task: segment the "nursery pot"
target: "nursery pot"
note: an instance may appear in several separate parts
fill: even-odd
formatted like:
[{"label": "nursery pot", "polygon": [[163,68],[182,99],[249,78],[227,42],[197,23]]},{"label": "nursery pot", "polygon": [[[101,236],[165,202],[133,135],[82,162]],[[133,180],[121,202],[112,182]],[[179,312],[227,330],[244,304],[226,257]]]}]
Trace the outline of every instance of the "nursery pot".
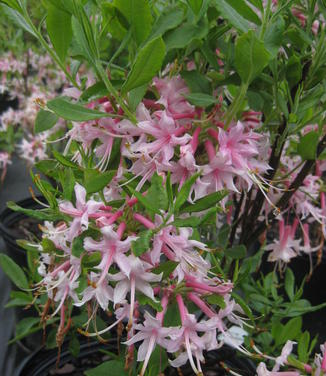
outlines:
[{"label": "nursery pot", "polygon": [[[117,338],[112,338],[105,344],[101,344],[97,342],[88,342],[84,340],[81,344],[79,354],[76,358],[72,356],[68,349],[69,343],[65,342],[62,347],[58,369],[56,371],[57,354],[57,349],[49,350],[42,349],[35,352],[21,363],[16,370],[13,376],[48,376],[53,375],[76,376],[83,376],[85,371],[96,367],[102,363],[112,359],[104,352],[117,353]],[[205,376],[225,376],[228,374],[225,369],[221,367],[220,362],[222,362],[228,367],[244,376],[252,376],[255,372],[255,367],[253,363],[247,359],[239,358],[235,351],[227,346],[225,346],[220,349],[206,354],[206,362],[203,366],[203,371]],[[164,375],[169,376],[177,376],[182,374],[184,376],[193,376],[194,374],[190,367],[187,365],[181,368],[181,374],[177,369],[170,367],[164,371]],[[110,376],[110,371],[106,374]]]},{"label": "nursery pot", "polygon": [[[8,208],[5,208],[0,215],[0,233],[3,238],[6,248],[7,254],[18,264],[23,266],[26,265],[26,251],[19,246],[16,241],[19,239],[26,239],[27,235],[24,232],[24,228],[36,235],[39,232],[38,227],[38,221],[24,214],[25,213],[16,212]],[[31,198],[16,202],[18,205],[27,209],[40,209],[43,207]],[[44,201],[44,197],[38,197],[38,200]]]},{"label": "nursery pot", "polygon": [[[326,301],[326,291],[324,287],[326,284],[326,248],[324,247],[320,264],[317,265],[317,255],[312,253],[312,261],[315,266],[312,275],[305,281],[303,294],[302,298],[307,300],[314,306],[325,303]],[[323,343],[326,339],[326,307],[314,312],[308,313],[303,316],[303,324],[304,328],[310,331],[311,335],[319,334],[319,341]],[[308,256],[304,255],[293,260],[289,265],[295,276],[296,280],[300,284],[305,276],[309,274],[310,262]]]}]

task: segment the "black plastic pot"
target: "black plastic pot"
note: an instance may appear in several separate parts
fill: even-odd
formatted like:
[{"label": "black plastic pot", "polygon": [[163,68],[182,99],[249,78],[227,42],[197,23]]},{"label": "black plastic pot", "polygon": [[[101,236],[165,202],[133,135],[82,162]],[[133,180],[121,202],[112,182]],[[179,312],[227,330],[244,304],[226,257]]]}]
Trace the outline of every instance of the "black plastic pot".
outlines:
[{"label": "black plastic pot", "polygon": [[[47,351],[43,349],[37,351],[23,361],[17,369],[13,376],[48,376],[52,375],[79,376],[83,376],[85,371],[95,367],[110,358],[103,351],[108,351],[112,353],[116,353],[117,345],[117,339],[112,337],[107,344],[101,344],[97,342],[85,342],[81,344],[80,352],[77,358],[72,357],[68,349],[68,343],[64,343],[61,353],[59,365],[59,372],[55,373],[57,358],[57,349]],[[247,359],[239,358],[235,351],[227,346],[216,351],[212,351],[206,354],[206,362],[203,366],[203,371],[206,376],[224,376],[228,374],[225,369],[221,367],[220,362],[222,362],[228,367],[244,376],[251,376],[255,374],[255,365]],[[177,369],[171,367],[164,371],[165,376],[179,376]],[[193,372],[190,367],[186,366],[181,368],[182,376],[193,376]],[[65,368],[68,373],[62,373]],[[98,361],[98,364],[94,364],[94,361]]]},{"label": "black plastic pot", "polygon": [[[320,264],[314,268],[313,272],[309,279],[306,280],[302,298],[306,299],[314,306],[322,304],[326,302],[326,254],[325,256],[326,249],[324,249],[322,258]],[[308,330],[312,336],[319,334],[319,343],[324,343],[326,339],[326,307],[314,312],[308,313],[303,316],[303,323],[304,329]],[[304,277],[308,275],[310,270],[310,262],[308,256],[304,256],[294,259],[289,265],[295,276],[297,283],[300,283]],[[313,265],[317,265],[317,255],[313,253],[312,257]]]},{"label": "black plastic pot", "polygon": [[[18,264],[23,266],[26,265],[26,251],[19,246],[16,241],[22,238],[22,236],[19,236],[15,230],[15,225],[19,226],[18,225],[20,221],[30,218],[26,215],[22,213],[14,211],[8,208],[6,208],[1,212],[0,217],[0,233],[3,238],[6,248],[7,254]],[[43,207],[31,198],[27,198],[27,199],[17,202],[18,205],[24,208],[29,209],[40,209]],[[41,201],[45,199],[41,197],[37,197]]]}]

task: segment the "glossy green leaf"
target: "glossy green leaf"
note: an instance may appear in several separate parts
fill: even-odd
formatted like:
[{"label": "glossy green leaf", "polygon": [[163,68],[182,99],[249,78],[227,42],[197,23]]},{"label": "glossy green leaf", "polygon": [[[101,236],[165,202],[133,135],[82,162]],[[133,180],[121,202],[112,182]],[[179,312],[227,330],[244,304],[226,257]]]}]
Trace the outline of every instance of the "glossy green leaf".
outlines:
[{"label": "glossy green leaf", "polygon": [[88,194],[99,192],[103,190],[111,181],[116,174],[115,170],[111,171],[101,172],[95,169],[86,169],[84,172],[84,186]]},{"label": "glossy green leaf", "polygon": [[132,241],[131,246],[132,252],[133,252],[135,256],[139,257],[140,256],[144,253],[150,250],[151,246],[151,240],[153,235],[153,231],[151,230],[147,230],[142,232],[141,232],[137,235],[139,236],[137,240]]},{"label": "glossy green leaf", "polygon": [[177,212],[187,200],[191,191],[192,188],[197,179],[200,175],[200,173],[195,173],[197,174],[192,175],[182,186],[177,195],[174,207]]},{"label": "glossy green leaf", "polygon": [[56,124],[58,120],[58,116],[52,112],[41,109],[38,111],[35,121],[35,128],[34,126],[35,133],[38,133],[43,132],[50,129]]},{"label": "glossy green leaf", "polygon": [[192,10],[196,15],[199,14],[200,11],[203,3],[203,0],[187,0],[187,2]]},{"label": "glossy green leaf", "polygon": [[159,17],[154,24],[152,29],[152,33],[149,39],[153,39],[159,36],[160,36],[164,35],[167,31],[173,29],[179,25],[182,21],[184,17],[184,12],[182,9],[178,8],[165,8],[162,13]]},{"label": "glossy green leaf", "polygon": [[189,203],[183,206],[180,210],[181,213],[187,212],[188,213],[195,212],[199,212],[204,210],[209,209],[214,205],[215,205],[219,202],[225,197],[227,196],[228,192],[224,191],[219,191],[208,195],[194,202],[193,204]]},{"label": "glossy green leaf", "polygon": [[316,159],[316,156],[317,148],[319,140],[319,136],[317,132],[313,131],[311,131],[305,135],[300,137],[300,141],[297,148],[297,151],[303,160],[312,160]]},{"label": "glossy green leaf", "polygon": [[250,26],[249,22],[244,18],[242,16],[238,11],[229,4],[227,0],[215,0],[214,3],[216,7],[223,17],[228,20],[233,27],[242,32],[246,32],[249,30]]},{"label": "glossy green leaf", "polygon": [[287,268],[285,274],[285,290],[290,300],[292,301],[294,297],[295,278],[293,273],[291,269],[289,268]]},{"label": "glossy green leaf", "polygon": [[185,95],[186,99],[192,104],[198,107],[203,107],[205,108],[214,104],[218,102],[218,99],[210,95],[203,93],[192,93]]},{"label": "glossy green leaf", "polygon": [[246,247],[243,245],[237,245],[231,248],[227,249],[226,248],[225,254],[227,257],[231,257],[233,259],[241,259],[245,257],[246,255]]},{"label": "glossy green leaf", "polygon": [[245,19],[249,21],[258,25],[260,25],[261,21],[259,17],[255,11],[249,6],[248,6],[244,0],[225,0],[226,3],[230,6],[240,15]]},{"label": "glossy green leaf", "polygon": [[168,278],[170,275],[176,268],[179,264],[180,263],[170,260],[169,260],[162,263],[157,267],[153,269],[152,268],[152,272],[156,274],[160,274],[163,273],[162,279]]},{"label": "glossy green leaf", "polygon": [[186,48],[194,39],[199,40],[204,38],[207,34],[209,30],[208,25],[205,19],[202,19],[199,24],[195,25],[192,23],[186,23],[182,24],[177,28],[171,31],[165,35],[164,39],[166,46],[167,51],[173,49],[182,48]]},{"label": "glossy green leaf", "polygon": [[48,7],[46,22],[47,29],[50,39],[57,54],[63,62],[66,58],[68,49],[72,39],[72,34],[71,15],[65,11],[61,10],[58,6],[52,6],[52,5]]},{"label": "glossy green leaf", "polygon": [[165,54],[165,45],[161,37],[157,37],[149,42],[142,48],[140,50],[137,56],[125,83],[122,88],[122,91],[125,93],[129,92],[130,90],[143,85],[148,84],[155,75],[161,68]]},{"label": "glossy green leaf", "polygon": [[102,118],[109,117],[107,113],[101,112],[96,110],[92,110],[81,105],[73,103],[61,97],[59,97],[54,99],[47,102],[47,107],[57,115],[67,120],[73,121],[80,122],[98,119]]},{"label": "glossy green leaf", "polygon": [[270,54],[266,49],[263,42],[257,38],[253,30],[250,30],[249,32],[237,38],[235,46],[235,67],[243,82],[243,83],[250,84],[251,81],[260,74],[268,63],[270,58]]},{"label": "glossy green leaf", "polygon": [[112,360],[104,362],[102,364],[95,368],[86,371],[83,373],[87,376],[107,376],[108,374],[111,376],[128,376],[128,372],[124,370],[124,361]]},{"label": "glossy green leaf", "polygon": [[0,254],[0,265],[3,271],[16,286],[21,289],[28,289],[29,285],[25,274],[18,264],[16,264],[11,258],[4,254]]}]

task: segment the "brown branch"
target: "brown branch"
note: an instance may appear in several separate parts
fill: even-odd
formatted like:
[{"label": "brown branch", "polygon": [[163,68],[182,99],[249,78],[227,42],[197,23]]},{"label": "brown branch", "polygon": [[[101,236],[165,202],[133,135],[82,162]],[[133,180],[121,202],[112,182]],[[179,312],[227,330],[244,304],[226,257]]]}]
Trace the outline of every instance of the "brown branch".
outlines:
[{"label": "brown branch", "polygon": [[[287,191],[283,194],[279,200],[276,205],[282,212],[286,207],[291,198],[294,194],[300,187],[307,176],[311,171],[315,164],[315,160],[309,160],[305,162],[305,163],[299,173],[294,180]],[[276,218],[273,212],[269,213],[269,214],[266,222],[261,222],[258,226],[255,231],[253,231],[247,239],[245,243],[247,247],[253,243],[266,229],[273,221]],[[316,160],[326,147],[326,134],[318,144],[316,155]]]}]

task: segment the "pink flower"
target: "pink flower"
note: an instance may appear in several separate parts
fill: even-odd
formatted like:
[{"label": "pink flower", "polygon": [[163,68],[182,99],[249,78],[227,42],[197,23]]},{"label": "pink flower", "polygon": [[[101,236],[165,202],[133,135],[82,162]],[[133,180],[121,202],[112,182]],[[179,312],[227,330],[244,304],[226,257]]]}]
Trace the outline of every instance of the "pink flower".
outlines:
[{"label": "pink flower", "polygon": [[125,343],[129,346],[139,341],[143,341],[138,350],[137,361],[144,361],[144,363],[140,375],[144,375],[149,359],[157,344],[164,348],[169,352],[173,352],[177,351],[178,346],[175,342],[166,338],[177,334],[178,330],[177,328],[166,328],[162,326],[162,320],[152,317],[147,311],[143,314],[145,319],[142,324],[135,324],[134,329],[138,331],[134,336]]},{"label": "pink flower", "polygon": [[266,364],[261,362],[258,366],[256,372],[257,372],[257,376],[300,376],[300,373],[297,371],[285,371],[281,372],[269,371],[267,369]]},{"label": "pink flower", "polygon": [[[169,363],[174,367],[179,367],[185,364],[189,360],[191,366],[195,374],[202,374],[200,362],[204,362],[203,351],[208,348],[213,349],[211,342],[214,338],[215,348],[218,347],[216,340],[216,329],[219,324],[218,320],[215,317],[206,321],[197,322],[195,315],[188,313],[182,299],[181,295],[177,295],[176,297],[179,309],[182,325],[177,335],[172,337],[173,340],[181,346],[185,346],[186,352],[181,353],[176,359]],[[204,336],[199,336],[197,332],[204,332]],[[194,361],[194,356],[196,360],[196,365]]]},{"label": "pink flower", "polygon": [[294,228],[288,225],[284,226],[284,221],[282,218],[279,222],[279,240],[275,239],[273,244],[269,244],[264,248],[268,251],[272,251],[268,257],[268,261],[274,262],[277,261],[288,263],[290,259],[296,257],[300,249],[300,240],[294,240],[295,230]]},{"label": "pink flower", "polygon": [[109,274],[110,280],[118,282],[114,289],[114,295],[113,300],[115,305],[119,303],[125,299],[128,292],[130,291],[130,311],[129,324],[133,323],[132,322],[135,300],[135,295],[136,289],[142,293],[150,298],[155,301],[154,292],[150,282],[158,282],[162,279],[162,274],[156,274],[148,272],[147,273],[147,269],[151,268],[151,265],[143,261],[132,254],[128,256],[128,261],[130,266],[130,270],[129,275],[123,272],[119,272],[115,274]]},{"label": "pink flower", "polygon": [[90,286],[87,287],[83,292],[83,297],[80,302],[75,304],[77,306],[81,306],[91,299],[95,298],[98,303],[104,311],[108,309],[108,305],[110,301],[113,301],[113,289],[108,283],[108,278],[107,274],[103,277],[103,273],[102,275],[92,272],[91,271],[89,278],[89,282]]},{"label": "pink flower", "polygon": [[154,78],[154,84],[158,91],[161,96],[157,102],[163,105],[167,111],[171,114],[184,114],[193,113],[194,107],[190,105],[187,101],[184,96],[186,94],[190,92],[186,85],[183,79],[179,76],[175,76],[171,78],[167,77],[162,79]]},{"label": "pink flower", "polygon": [[64,201],[59,204],[59,209],[64,213],[74,218],[70,226],[68,234],[68,240],[71,241],[83,231],[88,228],[89,220],[89,215],[96,213],[103,204],[94,200],[86,201],[86,189],[76,182],[75,189],[76,203],[75,208],[72,203],[67,201]]},{"label": "pink flower", "polygon": [[136,237],[129,237],[122,241],[120,240],[123,233],[125,226],[123,222],[115,233],[112,226],[106,226],[101,228],[101,232],[103,236],[102,240],[98,241],[94,241],[92,238],[87,237],[84,241],[84,247],[86,251],[91,252],[100,251],[102,255],[102,259],[100,264],[96,267],[102,271],[101,277],[98,283],[101,283],[107,275],[109,269],[112,263],[116,263],[121,271],[128,277],[131,271],[130,263],[125,253],[129,251],[131,245],[131,241],[136,239]]},{"label": "pink flower", "polygon": [[293,348],[293,345],[297,343],[289,340],[288,340],[284,346],[282,350],[281,355],[276,358],[274,367],[273,368],[273,372],[278,371],[279,371],[280,367],[285,365],[289,356],[292,352]]},{"label": "pink flower", "polygon": [[174,147],[178,145],[184,145],[191,140],[191,136],[187,134],[183,135],[185,132],[185,127],[178,127],[175,121],[164,110],[158,120],[143,121],[138,123],[138,127],[148,134],[155,138],[155,141],[148,143],[141,143],[139,146],[139,151],[146,154],[154,154],[153,158],[162,157],[162,163],[168,163],[174,155]]},{"label": "pink flower", "polygon": [[234,177],[237,173],[237,171],[232,165],[231,161],[227,156],[223,156],[216,152],[215,148],[210,140],[205,142],[205,146],[209,159],[209,164],[203,167],[203,176],[201,182],[209,184],[204,195],[207,194],[222,190],[226,187],[230,190],[238,192],[236,188],[233,181]]}]

